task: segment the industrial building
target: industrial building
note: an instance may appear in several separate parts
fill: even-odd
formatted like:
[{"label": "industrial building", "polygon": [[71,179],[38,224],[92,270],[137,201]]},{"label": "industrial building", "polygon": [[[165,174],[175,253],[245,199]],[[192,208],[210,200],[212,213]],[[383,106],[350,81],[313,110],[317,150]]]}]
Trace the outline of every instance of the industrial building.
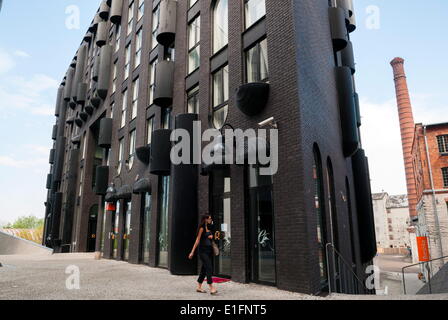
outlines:
[{"label": "industrial building", "polygon": [[406,75],[404,68],[405,59],[398,57],[391,61],[393,70],[399,116],[408,193],[411,224],[411,230],[417,237],[424,238],[424,243],[419,250],[429,250],[429,255],[419,261],[426,261],[430,259],[438,259],[430,264],[433,268],[432,272],[436,272],[448,261],[440,258],[448,255],[448,123],[423,124],[414,122],[413,112]]}]

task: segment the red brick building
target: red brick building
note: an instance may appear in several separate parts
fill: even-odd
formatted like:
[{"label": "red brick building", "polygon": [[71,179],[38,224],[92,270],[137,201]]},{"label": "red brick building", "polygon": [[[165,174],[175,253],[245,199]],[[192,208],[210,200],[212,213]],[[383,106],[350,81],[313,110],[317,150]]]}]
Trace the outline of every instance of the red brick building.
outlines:
[{"label": "red brick building", "polygon": [[412,158],[415,180],[415,186],[417,197],[417,205],[416,210],[418,217],[418,234],[429,236],[429,242],[431,258],[435,258],[448,255],[448,123],[442,123],[426,125],[419,123],[415,125],[415,132],[412,147]]}]

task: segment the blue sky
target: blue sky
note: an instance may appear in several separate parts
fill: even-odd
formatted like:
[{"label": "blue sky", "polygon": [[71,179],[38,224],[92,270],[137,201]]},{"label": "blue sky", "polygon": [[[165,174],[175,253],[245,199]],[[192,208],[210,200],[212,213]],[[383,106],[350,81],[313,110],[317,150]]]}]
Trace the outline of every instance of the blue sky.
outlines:
[{"label": "blue sky", "polygon": [[[5,0],[0,17],[0,142],[0,222],[12,221],[19,216],[32,214],[42,217],[44,213],[46,175],[49,171],[48,154],[51,147],[51,128],[55,120],[53,114],[56,90],[101,0]],[[448,89],[448,81],[445,74],[448,69],[448,44],[446,40],[448,0],[411,1],[407,0],[354,0],[358,27],[352,35],[357,65],[356,82],[361,101],[363,120],[362,134],[363,144],[369,156],[373,192],[384,190],[392,194],[406,193],[392,71],[389,63],[396,55],[406,59],[405,67],[407,72],[416,122],[426,123],[448,121],[446,93]],[[66,9],[73,5],[80,9],[80,29],[67,29],[66,24]],[[371,22],[371,6],[379,11],[379,29],[367,28],[366,24]]]},{"label": "blue sky", "polygon": [[[5,0],[0,15],[0,142],[0,222],[12,221],[19,216],[32,214],[41,217],[45,214],[43,203],[46,197],[45,182],[49,169],[48,156],[52,143],[51,130],[55,120],[54,115],[55,96],[58,86],[98,7],[100,0],[41,0],[37,1],[25,0]],[[75,4],[80,10],[80,20],[79,29],[67,29],[66,24],[66,8]]]}]

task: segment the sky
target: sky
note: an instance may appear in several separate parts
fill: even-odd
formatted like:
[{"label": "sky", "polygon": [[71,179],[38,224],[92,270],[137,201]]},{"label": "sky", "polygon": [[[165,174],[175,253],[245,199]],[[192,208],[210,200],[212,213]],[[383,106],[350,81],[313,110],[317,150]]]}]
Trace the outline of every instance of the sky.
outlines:
[{"label": "sky", "polygon": [[[51,132],[55,121],[54,110],[57,88],[67,69],[101,1],[97,0],[5,0],[0,15],[0,224],[14,221],[18,216],[33,215],[43,218],[46,195],[46,176],[49,171],[48,156],[52,145]],[[411,1],[407,0],[354,0],[358,29],[351,34],[357,66],[356,85],[360,98],[362,117],[362,142],[369,159],[373,192],[387,191],[390,195],[406,193],[405,179],[393,78],[390,62],[396,55],[404,58],[414,112],[415,121],[427,123],[448,121],[446,93],[448,89],[448,81],[445,74],[448,69],[448,43],[446,39],[448,0]],[[79,11],[79,25],[75,22]]]}]

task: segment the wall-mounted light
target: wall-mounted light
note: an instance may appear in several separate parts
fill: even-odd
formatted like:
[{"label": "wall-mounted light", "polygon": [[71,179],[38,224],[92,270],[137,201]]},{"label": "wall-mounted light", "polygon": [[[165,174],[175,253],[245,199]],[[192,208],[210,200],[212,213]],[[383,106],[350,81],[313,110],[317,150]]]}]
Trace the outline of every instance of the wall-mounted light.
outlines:
[{"label": "wall-mounted light", "polygon": [[278,129],[278,124],[275,120],[274,117],[271,117],[259,123],[258,124],[259,127],[263,127],[268,126],[272,128]]}]

